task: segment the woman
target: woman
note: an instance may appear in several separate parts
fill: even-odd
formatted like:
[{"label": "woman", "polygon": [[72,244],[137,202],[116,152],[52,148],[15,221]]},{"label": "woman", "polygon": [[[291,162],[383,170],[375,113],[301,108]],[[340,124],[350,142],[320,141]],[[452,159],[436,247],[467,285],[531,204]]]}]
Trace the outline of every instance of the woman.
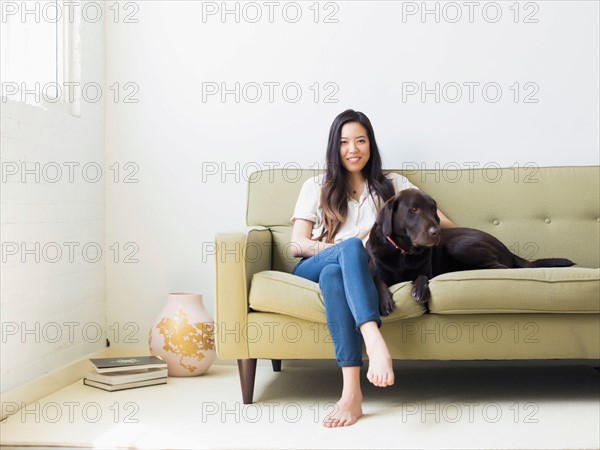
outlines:
[{"label": "woman", "polygon": [[[343,389],[336,409],[326,417],[323,424],[328,427],[347,426],[353,424],[362,414],[362,395],[360,387],[360,368],[362,364],[362,345],[363,339],[369,359],[368,380],[378,387],[390,386],[395,382],[391,356],[379,329],[381,325],[378,306],[378,295],[368,267],[368,259],[364,244],[378,212],[384,202],[400,190],[414,187],[407,179],[397,174],[383,175],[381,159],[371,123],[362,112],[347,110],[338,115],[331,126],[326,155],[326,168],[324,174],[306,181],[301,190],[293,216],[292,247],[294,256],[302,258],[293,270],[294,274],[319,283],[323,295],[327,322],[334,345],[338,367],[342,367]],[[442,228],[454,226],[439,210]]]}]

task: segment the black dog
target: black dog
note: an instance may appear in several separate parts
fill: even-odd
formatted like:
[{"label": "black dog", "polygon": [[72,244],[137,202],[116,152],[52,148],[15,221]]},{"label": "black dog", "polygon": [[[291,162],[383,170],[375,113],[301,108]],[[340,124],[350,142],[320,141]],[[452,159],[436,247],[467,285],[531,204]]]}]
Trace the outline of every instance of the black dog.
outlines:
[{"label": "black dog", "polygon": [[480,269],[544,267],[567,267],[576,264],[567,259],[557,258],[540,259],[530,262],[514,254],[501,242],[493,236],[482,231],[468,228],[454,228],[440,229],[436,202],[428,195],[417,189],[405,189],[384,204],[371,231],[366,247],[370,258],[370,267],[378,291],[380,302],[380,314],[387,315],[393,311],[394,304],[388,287],[403,281],[413,281],[412,295],[418,303],[425,303],[430,297],[428,280],[437,275],[449,272]]}]

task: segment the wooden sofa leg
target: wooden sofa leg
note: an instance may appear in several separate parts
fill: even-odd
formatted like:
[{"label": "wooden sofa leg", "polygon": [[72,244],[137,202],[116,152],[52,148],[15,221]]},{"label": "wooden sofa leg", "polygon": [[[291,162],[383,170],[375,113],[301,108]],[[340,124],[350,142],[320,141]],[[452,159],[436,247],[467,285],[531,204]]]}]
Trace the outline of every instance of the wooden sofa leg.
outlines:
[{"label": "wooden sofa leg", "polygon": [[254,388],[256,371],[257,363],[257,359],[238,359],[238,367],[241,385],[243,401],[244,404],[249,404],[253,403],[253,392]]},{"label": "wooden sofa leg", "polygon": [[282,360],[278,359],[272,359],[272,363],[273,371],[276,372],[280,372],[281,370],[281,368]]}]

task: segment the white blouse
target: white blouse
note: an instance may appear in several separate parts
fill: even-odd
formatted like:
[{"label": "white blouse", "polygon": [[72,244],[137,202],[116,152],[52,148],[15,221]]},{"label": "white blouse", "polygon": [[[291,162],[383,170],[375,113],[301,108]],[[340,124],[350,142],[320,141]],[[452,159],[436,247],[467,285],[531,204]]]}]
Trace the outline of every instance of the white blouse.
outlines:
[{"label": "white blouse", "polygon": [[[378,213],[383,204],[379,198],[375,199],[370,195],[367,181],[359,199],[355,200],[349,196],[348,207],[348,214],[346,220],[335,236],[334,243],[340,242],[350,237],[358,237],[366,244],[371,229],[375,222]],[[313,226],[311,238],[315,239],[323,232],[322,215],[322,208],[320,202],[320,194],[324,179],[324,174],[305,180],[302,187],[291,219],[292,223],[297,219],[304,219],[313,222]],[[403,176],[395,173],[390,173],[385,176],[392,182],[396,193],[404,189],[417,188]]]}]

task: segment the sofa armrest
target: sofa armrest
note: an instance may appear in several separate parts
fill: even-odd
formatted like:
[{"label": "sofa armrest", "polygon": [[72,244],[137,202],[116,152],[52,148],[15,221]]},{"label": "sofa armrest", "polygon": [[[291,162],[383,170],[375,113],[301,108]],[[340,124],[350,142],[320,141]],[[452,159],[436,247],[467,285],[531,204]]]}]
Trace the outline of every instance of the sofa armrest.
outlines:
[{"label": "sofa armrest", "polygon": [[244,359],[249,357],[248,343],[246,338],[249,290],[252,278],[255,273],[272,269],[272,237],[269,229],[261,227],[255,227],[239,233],[219,233],[216,237],[216,294],[215,299],[216,347],[219,358],[224,359],[229,358]]}]

